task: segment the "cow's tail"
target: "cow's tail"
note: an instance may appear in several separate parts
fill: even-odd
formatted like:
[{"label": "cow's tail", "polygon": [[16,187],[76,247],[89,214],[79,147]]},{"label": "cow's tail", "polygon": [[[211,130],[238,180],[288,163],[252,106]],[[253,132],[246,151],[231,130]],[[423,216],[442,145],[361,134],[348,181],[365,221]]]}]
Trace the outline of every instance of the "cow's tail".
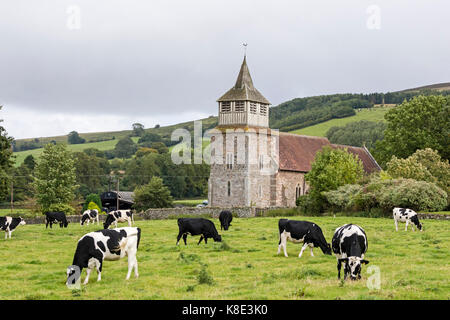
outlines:
[{"label": "cow's tail", "polygon": [[138,233],[137,234],[137,245],[136,249],[138,249],[141,237],[141,229],[139,228],[137,228]]}]

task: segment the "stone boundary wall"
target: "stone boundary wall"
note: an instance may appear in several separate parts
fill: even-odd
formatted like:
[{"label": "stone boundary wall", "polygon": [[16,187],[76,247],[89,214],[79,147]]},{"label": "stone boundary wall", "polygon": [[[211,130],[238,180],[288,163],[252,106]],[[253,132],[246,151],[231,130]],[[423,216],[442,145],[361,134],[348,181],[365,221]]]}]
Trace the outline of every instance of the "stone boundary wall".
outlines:
[{"label": "stone boundary wall", "polygon": [[[154,220],[174,218],[178,216],[193,216],[218,218],[219,215],[222,210],[228,210],[240,218],[248,218],[258,216],[258,217],[263,216],[268,211],[272,209],[293,209],[291,208],[284,208],[278,207],[270,208],[238,207],[225,209],[216,207],[204,207],[200,208],[194,207],[183,207],[181,208],[173,208],[151,209],[144,212],[135,214],[134,217],[135,220]],[[450,220],[450,215],[427,213],[429,214],[418,213],[419,219]],[[26,218],[25,220],[27,224],[45,224],[45,215],[41,217],[31,218]],[[71,223],[75,223],[79,224],[81,219],[81,215],[74,215],[70,216],[67,216],[67,220]],[[105,219],[106,215],[100,215],[99,218],[101,224]]]}]

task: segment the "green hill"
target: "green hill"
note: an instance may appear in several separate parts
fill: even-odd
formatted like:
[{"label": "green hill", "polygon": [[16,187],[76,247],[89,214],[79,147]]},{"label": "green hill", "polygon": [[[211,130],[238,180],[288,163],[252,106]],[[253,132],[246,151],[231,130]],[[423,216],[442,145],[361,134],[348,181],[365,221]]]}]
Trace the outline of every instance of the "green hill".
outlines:
[{"label": "green hill", "polygon": [[356,111],[356,115],[344,118],[334,119],[314,125],[304,128],[296,130],[291,131],[291,133],[313,136],[318,136],[325,137],[326,132],[333,126],[344,126],[348,123],[353,122],[364,120],[372,121],[376,122],[380,121],[384,122],[384,114],[394,107],[373,107],[375,108],[363,109],[359,110],[361,111]]}]

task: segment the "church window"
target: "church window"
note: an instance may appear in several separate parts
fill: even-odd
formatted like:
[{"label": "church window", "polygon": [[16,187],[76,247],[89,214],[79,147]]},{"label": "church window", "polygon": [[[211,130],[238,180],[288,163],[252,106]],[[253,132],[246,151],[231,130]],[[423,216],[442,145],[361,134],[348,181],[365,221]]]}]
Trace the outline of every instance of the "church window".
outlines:
[{"label": "church window", "polygon": [[231,103],[229,102],[222,102],[221,105],[221,112],[230,112],[231,110]]},{"label": "church window", "polygon": [[231,183],[232,182],[228,181],[227,186],[227,193],[230,198],[231,195]]},{"label": "church window", "polygon": [[262,154],[260,156],[259,154],[259,159],[258,166],[259,164],[259,169],[262,170],[264,169],[264,155]]},{"label": "church window", "polygon": [[234,160],[234,156],[232,152],[228,152],[226,156],[226,163],[227,169],[232,169],[233,167]]},{"label": "church window", "polygon": [[245,110],[245,102],[243,101],[239,101],[235,102],[235,111],[238,112],[244,112]]},{"label": "church window", "polygon": [[263,115],[267,115],[267,106],[262,104],[260,106],[260,113]]},{"label": "church window", "polygon": [[259,198],[262,198],[263,190],[262,189],[262,185],[259,185],[259,189],[258,192]]},{"label": "church window", "polygon": [[257,104],[253,102],[250,102],[250,113],[255,114],[257,113]]}]

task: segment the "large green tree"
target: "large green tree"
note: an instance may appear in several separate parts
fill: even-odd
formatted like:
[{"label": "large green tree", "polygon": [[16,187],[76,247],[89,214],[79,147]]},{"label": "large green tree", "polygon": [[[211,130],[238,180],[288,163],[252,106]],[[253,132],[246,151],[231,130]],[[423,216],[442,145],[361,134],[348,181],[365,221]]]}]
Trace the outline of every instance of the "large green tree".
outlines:
[{"label": "large green tree", "polygon": [[[3,126],[0,125],[0,199],[4,199],[8,193],[8,190],[10,182],[10,171],[13,165],[13,162],[11,158],[12,154],[12,146],[13,138],[8,136],[6,131]],[[0,123],[4,121],[0,118]],[[0,106],[1,111],[2,106]]]},{"label": "large green tree", "polygon": [[126,137],[119,140],[114,149],[115,156],[119,158],[128,158],[135,154],[137,150],[137,146],[130,137]]},{"label": "large green tree", "polygon": [[416,150],[421,149],[430,148],[437,151],[444,159],[450,159],[450,141],[449,137],[450,131],[450,96],[433,95],[435,96],[419,96],[403,103],[385,114],[385,118],[387,121],[387,127],[385,131],[383,140],[377,142],[374,155],[379,163],[383,166],[394,156],[401,158],[406,158],[413,154]]},{"label": "large green tree", "polygon": [[145,185],[137,187],[134,191],[134,206],[136,210],[141,211],[146,210],[150,208],[158,208],[173,207],[173,200],[170,194],[170,190],[163,184],[163,180],[158,177],[152,177],[149,183]]},{"label": "large green tree", "polygon": [[322,197],[322,192],[327,191],[334,190],[343,185],[348,184],[354,184],[363,177],[363,166],[361,160],[354,155],[342,149],[333,149],[327,146],[317,153],[311,167],[311,169],[305,176],[306,181],[308,181],[310,188],[310,194],[316,197]]},{"label": "large green tree", "polygon": [[36,167],[35,172],[36,179],[34,183],[37,201],[43,211],[48,210],[52,205],[59,204],[68,205],[74,199],[75,191],[78,186],[76,183],[76,171],[72,154],[67,150],[65,145],[61,144],[47,144],[44,149],[39,162]]},{"label": "large green tree", "polygon": [[101,191],[103,187],[107,185],[107,176],[110,172],[110,167],[109,163],[106,159],[97,157],[95,156],[91,156],[83,152],[74,152],[73,155],[74,162],[76,170],[77,183],[79,186],[77,193],[84,197],[91,193],[97,193]]}]

